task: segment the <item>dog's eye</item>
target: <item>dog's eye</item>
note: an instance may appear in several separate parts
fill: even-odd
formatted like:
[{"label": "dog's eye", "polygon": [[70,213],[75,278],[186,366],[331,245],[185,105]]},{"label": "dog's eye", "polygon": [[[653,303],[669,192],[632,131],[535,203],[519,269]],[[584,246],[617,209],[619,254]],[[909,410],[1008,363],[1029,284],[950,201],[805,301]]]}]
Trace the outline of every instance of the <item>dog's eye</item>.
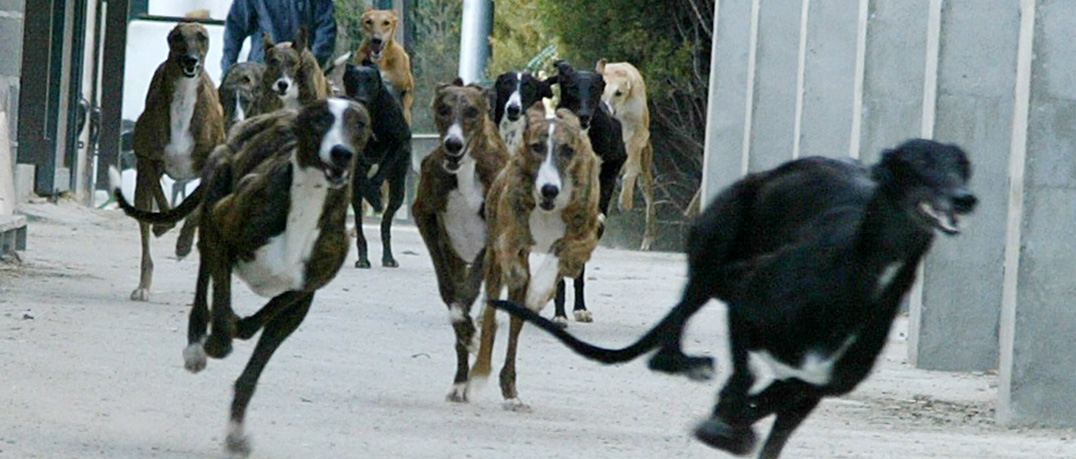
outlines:
[{"label": "dog's eye", "polygon": [[480,113],[478,109],[474,107],[467,107],[464,111],[464,117],[469,119],[477,117]]},{"label": "dog's eye", "polygon": [[574,149],[567,145],[562,145],[559,150],[559,155],[565,158],[569,158],[573,156],[574,152]]},{"label": "dog's eye", "polygon": [[621,97],[623,95],[622,91],[618,90],[614,92],[616,97]]},{"label": "dog's eye", "polygon": [[365,22],[366,25],[372,25],[373,23],[373,21],[371,19],[367,19]]},{"label": "dog's eye", "polygon": [[540,142],[535,142],[537,143],[532,143],[529,147],[532,152],[540,156],[544,155],[546,146],[545,144]]},{"label": "dog's eye", "polygon": [[385,27],[387,27],[389,24],[389,22],[387,21],[383,21],[382,25]]},{"label": "dog's eye", "polygon": [[438,107],[436,112],[438,117],[446,117],[450,116],[451,112],[451,108],[447,105],[443,105]]}]

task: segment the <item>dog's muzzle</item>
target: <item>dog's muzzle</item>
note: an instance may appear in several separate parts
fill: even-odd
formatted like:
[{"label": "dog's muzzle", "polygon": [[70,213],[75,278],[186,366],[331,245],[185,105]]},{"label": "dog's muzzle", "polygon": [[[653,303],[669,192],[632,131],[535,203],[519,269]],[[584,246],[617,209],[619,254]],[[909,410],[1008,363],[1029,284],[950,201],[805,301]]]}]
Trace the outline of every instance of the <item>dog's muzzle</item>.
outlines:
[{"label": "dog's muzzle", "polygon": [[463,140],[457,137],[448,137],[442,142],[442,146],[446,154],[445,168],[450,172],[454,172],[459,169],[459,165],[464,155],[464,148],[465,146]]},{"label": "dog's muzzle", "polygon": [[331,163],[326,166],[324,173],[331,186],[336,187],[345,184],[347,181],[354,153],[351,149],[341,145],[337,145],[332,148],[330,152]]},{"label": "dog's muzzle", "polygon": [[374,37],[376,38],[371,38],[370,42],[370,46],[372,54],[375,59],[379,59],[383,50],[384,43],[382,39]]},{"label": "dog's muzzle", "polygon": [[179,59],[179,63],[184,75],[189,78],[197,77],[200,69],[200,59],[193,56],[183,56]]},{"label": "dog's muzzle", "polygon": [[936,201],[923,201],[916,207],[920,216],[925,219],[935,228],[948,235],[960,234],[961,230],[960,216],[971,213],[977,205],[978,199],[972,194],[964,189],[956,192],[950,197]]},{"label": "dog's muzzle", "polygon": [[522,113],[522,110],[520,106],[515,104],[507,105],[506,111],[506,115],[509,121],[517,121],[520,117]]},{"label": "dog's muzzle", "polygon": [[546,211],[552,211],[556,206],[556,199],[560,191],[557,186],[550,184],[546,184],[541,187],[538,205],[542,209]]},{"label": "dog's muzzle", "polygon": [[278,95],[282,96],[286,95],[288,89],[290,85],[286,80],[281,79],[276,82],[274,86],[276,91]]}]

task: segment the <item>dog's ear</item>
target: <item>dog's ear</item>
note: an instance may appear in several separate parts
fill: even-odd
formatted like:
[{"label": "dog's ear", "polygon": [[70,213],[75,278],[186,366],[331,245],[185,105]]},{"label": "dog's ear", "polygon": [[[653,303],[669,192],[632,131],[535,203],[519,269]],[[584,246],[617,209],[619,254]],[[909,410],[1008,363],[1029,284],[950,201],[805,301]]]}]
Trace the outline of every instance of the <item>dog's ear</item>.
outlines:
[{"label": "dog's ear", "polygon": [[600,74],[604,74],[606,63],[607,65],[607,60],[603,58],[597,62],[596,67],[596,72]]},{"label": "dog's ear", "polygon": [[461,77],[456,77],[452,82],[451,84],[455,86],[464,86],[464,83]]},{"label": "dog's ear", "polygon": [[577,130],[581,130],[581,126],[578,117],[574,113],[569,110],[565,108],[556,109],[555,114],[557,118],[562,120]]},{"label": "dog's ear", "polygon": [[309,44],[308,36],[308,32],[306,26],[301,26],[298,31],[296,35],[295,39],[293,43],[293,47],[298,50],[307,49]]},{"label": "dog's ear", "polygon": [[556,60],[553,65],[558,70],[558,75],[562,74],[565,75],[570,75],[574,73],[574,68],[564,60]]},{"label": "dog's ear", "polygon": [[540,101],[533,104],[526,111],[526,120],[528,126],[537,126],[542,120],[546,118],[546,113],[544,105]]},{"label": "dog's ear", "polygon": [[263,44],[264,50],[268,51],[271,48],[275,45],[271,36],[268,32],[263,32],[262,36],[263,40]]}]

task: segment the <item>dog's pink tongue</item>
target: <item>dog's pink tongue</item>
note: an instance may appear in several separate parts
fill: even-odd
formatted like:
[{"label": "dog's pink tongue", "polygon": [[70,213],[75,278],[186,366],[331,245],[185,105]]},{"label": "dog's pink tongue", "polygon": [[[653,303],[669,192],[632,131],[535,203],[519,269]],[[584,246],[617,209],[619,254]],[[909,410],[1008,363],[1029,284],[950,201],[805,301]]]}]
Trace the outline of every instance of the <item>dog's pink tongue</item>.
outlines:
[{"label": "dog's pink tongue", "polygon": [[371,43],[371,48],[374,53],[379,53],[381,52],[382,44],[380,43]]}]

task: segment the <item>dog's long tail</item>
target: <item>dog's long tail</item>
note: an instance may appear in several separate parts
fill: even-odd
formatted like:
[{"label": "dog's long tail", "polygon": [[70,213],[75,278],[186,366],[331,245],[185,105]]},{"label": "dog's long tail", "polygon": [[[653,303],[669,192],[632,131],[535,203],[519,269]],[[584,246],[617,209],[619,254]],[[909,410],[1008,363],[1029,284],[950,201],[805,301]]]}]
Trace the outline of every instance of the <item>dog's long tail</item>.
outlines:
[{"label": "dog's long tail", "polygon": [[590,359],[606,364],[620,363],[630,361],[666,343],[666,341],[673,338],[673,333],[679,333],[676,328],[677,324],[682,324],[681,315],[676,308],[646,334],[634,343],[621,349],[612,349],[599,347],[582,341],[565,331],[561,326],[541,316],[529,309],[508,301],[500,300],[490,300],[491,305],[538,327],[552,335],[578,354]]},{"label": "dog's long tail", "polygon": [[138,209],[129,203],[125,198],[121,190],[121,174],[115,167],[111,167],[109,171],[111,187],[115,198],[119,206],[127,215],[145,223],[154,224],[170,224],[178,222],[195,210],[202,201],[203,189],[201,184],[185,199],[178,206],[163,212],[155,212]]}]

